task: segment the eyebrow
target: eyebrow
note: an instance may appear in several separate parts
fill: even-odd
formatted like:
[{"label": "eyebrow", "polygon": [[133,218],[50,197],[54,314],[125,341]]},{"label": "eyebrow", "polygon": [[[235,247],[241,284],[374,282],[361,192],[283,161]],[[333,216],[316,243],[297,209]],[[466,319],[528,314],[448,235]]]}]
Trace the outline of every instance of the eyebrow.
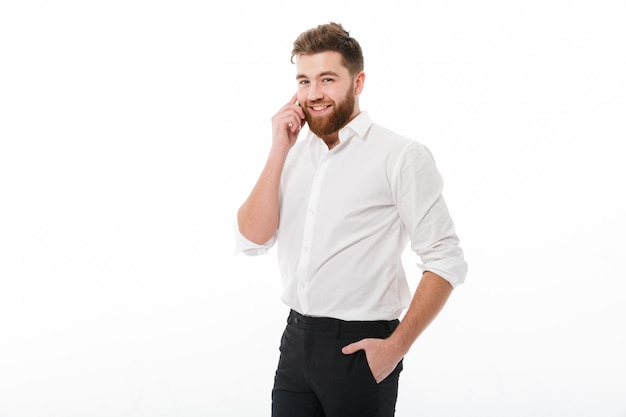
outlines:
[{"label": "eyebrow", "polygon": [[[317,77],[331,76],[340,77],[338,76],[340,75],[333,71],[324,71],[317,75]],[[310,78],[303,74],[297,74],[296,79],[297,80],[305,78]]]}]

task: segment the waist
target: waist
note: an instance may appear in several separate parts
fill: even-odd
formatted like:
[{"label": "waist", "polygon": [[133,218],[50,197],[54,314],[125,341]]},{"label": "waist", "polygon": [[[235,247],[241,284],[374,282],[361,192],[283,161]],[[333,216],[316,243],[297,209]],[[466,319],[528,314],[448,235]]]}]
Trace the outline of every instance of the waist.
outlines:
[{"label": "waist", "polygon": [[338,334],[354,333],[359,334],[365,332],[377,332],[389,333],[393,332],[399,323],[398,319],[391,320],[359,321],[349,321],[328,317],[316,317],[303,315],[293,310],[291,310],[287,320],[288,324],[303,328],[309,330],[324,332],[335,332]]}]

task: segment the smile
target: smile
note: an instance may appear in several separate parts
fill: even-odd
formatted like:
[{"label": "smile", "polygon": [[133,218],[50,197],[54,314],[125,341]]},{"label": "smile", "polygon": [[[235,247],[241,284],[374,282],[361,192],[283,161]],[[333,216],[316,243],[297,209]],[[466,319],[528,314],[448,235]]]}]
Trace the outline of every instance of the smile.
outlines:
[{"label": "smile", "polygon": [[318,112],[322,111],[332,106],[330,105],[319,105],[315,106],[310,106],[311,110]]}]

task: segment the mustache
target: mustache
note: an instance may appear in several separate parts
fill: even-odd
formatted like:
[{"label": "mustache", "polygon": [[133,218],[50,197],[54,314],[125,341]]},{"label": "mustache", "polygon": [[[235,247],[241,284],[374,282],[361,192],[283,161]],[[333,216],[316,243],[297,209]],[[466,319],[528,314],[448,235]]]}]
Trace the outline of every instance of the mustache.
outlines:
[{"label": "mustache", "polygon": [[[319,99],[320,100],[308,100],[304,103],[304,107],[309,107],[321,105],[333,105],[335,104],[334,101],[327,101]],[[301,105],[302,107],[302,102]]]}]

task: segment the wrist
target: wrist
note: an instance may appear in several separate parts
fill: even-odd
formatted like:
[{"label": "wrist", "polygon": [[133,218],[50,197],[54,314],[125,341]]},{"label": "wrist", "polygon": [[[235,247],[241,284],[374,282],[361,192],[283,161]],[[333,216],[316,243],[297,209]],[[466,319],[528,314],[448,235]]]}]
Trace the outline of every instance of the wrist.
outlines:
[{"label": "wrist", "polygon": [[408,352],[412,344],[405,336],[400,326],[386,339],[389,349],[395,353],[399,357],[404,357]]},{"label": "wrist", "polygon": [[292,147],[288,144],[279,142],[273,142],[269,152],[269,157],[272,158],[276,158],[285,159],[291,148]]}]

